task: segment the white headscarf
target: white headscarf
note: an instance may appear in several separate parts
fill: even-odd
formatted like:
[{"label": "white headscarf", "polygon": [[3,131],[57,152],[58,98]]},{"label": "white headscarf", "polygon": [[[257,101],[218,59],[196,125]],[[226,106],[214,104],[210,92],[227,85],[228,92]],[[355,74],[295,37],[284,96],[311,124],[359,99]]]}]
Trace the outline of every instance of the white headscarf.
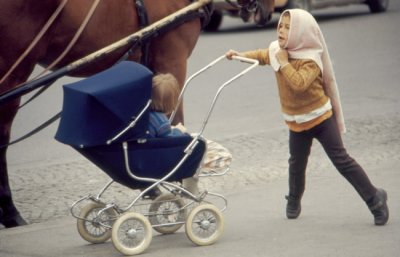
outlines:
[{"label": "white headscarf", "polygon": [[[287,42],[285,48],[288,52],[290,59],[310,59],[316,62],[321,70],[323,79],[323,85],[325,92],[330,99],[332,104],[334,113],[339,129],[342,133],[346,133],[346,128],[344,122],[343,114],[340,101],[340,97],[333,69],[329,54],[323,35],[318,24],[312,15],[306,11],[301,9],[291,9],[283,12],[280,18],[278,25],[280,24],[283,14],[289,11],[290,15],[290,27]],[[273,41],[269,47],[270,62],[272,67],[275,71],[279,71],[280,65],[276,57],[276,54],[280,48],[278,41]]]}]

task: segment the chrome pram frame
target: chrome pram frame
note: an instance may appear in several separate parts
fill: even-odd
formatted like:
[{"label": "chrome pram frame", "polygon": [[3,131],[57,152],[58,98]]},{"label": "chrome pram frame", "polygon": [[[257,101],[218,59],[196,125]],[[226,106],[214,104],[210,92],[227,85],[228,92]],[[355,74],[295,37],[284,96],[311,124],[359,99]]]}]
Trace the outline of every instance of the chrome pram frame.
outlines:
[{"label": "chrome pram frame", "polygon": [[[160,179],[137,176],[130,166],[129,159],[129,145],[126,141],[122,143],[126,172],[129,177],[137,181],[147,182],[151,185],[141,190],[128,206],[122,208],[115,203],[105,203],[102,196],[115,181],[111,180],[95,195],[90,194],[85,196],[73,203],[70,209],[71,215],[77,219],[78,231],[82,238],[91,243],[102,243],[111,238],[114,246],[121,254],[132,255],[138,254],[146,250],[152,239],[152,228],[158,232],[164,234],[174,233],[184,225],[186,234],[195,245],[210,245],[217,241],[222,234],[224,225],[222,213],[227,209],[228,201],[223,195],[206,191],[196,195],[186,189],[178,182],[167,181],[182,165],[190,156],[199,143],[206,144],[203,134],[216,103],[222,91],[233,82],[260,64],[255,60],[234,55],[233,59],[250,64],[251,65],[228,80],[219,87],[209,108],[199,132],[194,134],[193,138],[184,151],[183,157],[170,172]],[[186,80],[178,99],[178,107],[189,84],[196,77],[224,59],[226,59],[225,55],[219,57],[195,73]],[[132,128],[142,116],[150,107],[151,99],[143,109],[128,126],[112,138],[105,143],[110,145]],[[199,178],[223,176],[230,170],[229,166],[221,171],[213,171],[205,173],[198,172]],[[167,191],[153,200],[145,199],[146,194],[157,188],[161,188]],[[197,234],[195,226],[202,230],[202,235]],[[172,121],[176,113],[177,107],[171,115],[170,120]],[[212,203],[216,198],[220,207]],[[82,207],[88,200],[89,204]]]}]

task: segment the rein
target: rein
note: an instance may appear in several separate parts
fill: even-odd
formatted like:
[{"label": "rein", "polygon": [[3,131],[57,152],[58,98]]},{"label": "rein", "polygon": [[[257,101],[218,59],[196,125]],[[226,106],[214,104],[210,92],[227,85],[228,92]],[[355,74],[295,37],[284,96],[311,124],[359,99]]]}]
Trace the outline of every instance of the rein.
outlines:
[{"label": "rein", "polygon": [[51,118],[36,128],[22,136],[6,144],[2,145],[0,145],[0,149],[12,145],[21,141],[37,133],[47,127],[55,121],[60,118],[61,114],[61,112],[59,112],[56,114]]},{"label": "rein", "polygon": [[[66,48],[58,58],[42,72],[31,80],[24,83],[23,84],[27,83],[40,77],[60,62],[71,49],[78,39],[90,20],[93,15],[95,10],[97,7],[100,0],[95,0],[92,5],[90,9],[83,22]],[[64,2],[60,5],[41,31],[41,32],[35,39],[25,52],[23,56],[21,56],[19,61],[15,63],[12,69],[7,73],[11,73],[13,70],[32,49],[36,45],[37,41],[41,38],[48,29],[65,5],[68,0],[64,0]],[[36,128],[22,136],[8,143],[9,144],[0,145],[0,148],[4,148],[19,142],[37,133],[47,127],[55,121],[60,118],[61,112],[59,112]],[[20,109],[36,98],[40,95],[52,85],[56,81],[52,81],[46,85],[19,107]],[[6,74],[7,76],[10,74]]]},{"label": "rein", "polygon": [[87,15],[72,39],[68,45],[65,49],[56,60],[52,63],[43,71],[37,76],[33,79],[35,79],[41,76],[45,73],[50,70],[60,62],[76,43],[83,31],[86,27],[93,15],[100,1],[101,0],[94,0],[94,1]]},{"label": "rein", "polygon": [[63,1],[58,7],[41,30],[28,47],[25,51],[17,60],[4,76],[2,78],[0,81],[0,84],[4,82],[6,79],[25,58],[31,51],[36,45],[47,31],[61,12],[63,8],[64,8],[68,1],[69,0],[63,0]]},{"label": "rein", "polygon": [[[60,62],[76,43],[84,29],[85,29],[100,1],[101,0],[94,0],[94,1],[87,15],[72,39],[68,45],[56,60],[44,69],[41,73],[27,81],[24,82],[16,86],[10,90],[13,90],[24,85],[41,77],[42,76]],[[21,60],[17,62],[13,65],[13,69],[9,72],[10,74],[22,60],[32,49],[37,42],[35,44],[30,46],[26,51],[26,55],[20,57]],[[36,94],[29,99],[23,104],[18,108],[21,108],[44,92],[46,90],[42,90]],[[43,30],[43,35],[47,31],[48,27],[45,31],[43,27],[42,32]],[[65,5],[60,5],[59,8],[62,9]],[[48,23],[51,21],[50,25],[54,20],[50,19]],[[65,0],[66,3],[69,0]],[[43,36],[41,34],[40,38]],[[46,88],[51,85],[49,85],[45,88]]]}]

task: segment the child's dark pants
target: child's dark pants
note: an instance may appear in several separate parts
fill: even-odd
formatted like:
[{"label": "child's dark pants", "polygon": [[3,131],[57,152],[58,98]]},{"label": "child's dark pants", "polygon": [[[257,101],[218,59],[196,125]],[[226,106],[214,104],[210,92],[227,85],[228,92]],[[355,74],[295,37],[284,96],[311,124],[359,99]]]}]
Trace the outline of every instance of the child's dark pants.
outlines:
[{"label": "child's dark pants", "polygon": [[320,142],[328,156],[339,172],[349,181],[359,194],[364,201],[366,202],[374,197],[377,191],[360,165],[352,158],[348,154],[343,145],[342,139],[335,120],[333,116],[312,129],[302,132],[296,132],[290,131],[289,138],[289,148],[290,152],[289,165],[289,195],[296,199],[301,199],[302,196],[305,189],[305,175],[307,163],[312,144],[313,138],[315,138]]}]

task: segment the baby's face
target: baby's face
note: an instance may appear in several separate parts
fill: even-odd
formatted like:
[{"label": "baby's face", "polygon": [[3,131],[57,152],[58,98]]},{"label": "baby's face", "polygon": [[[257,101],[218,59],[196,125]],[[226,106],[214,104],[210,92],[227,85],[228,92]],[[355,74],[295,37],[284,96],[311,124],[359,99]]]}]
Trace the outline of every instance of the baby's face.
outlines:
[{"label": "baby's face", "polygon": [[277,31],[278,37],[278,41],[279,45],[281,48],[285,48],[286,44],[287,44],[290,27],[290,16],[283,16],[280,23],[279,23]]}]

